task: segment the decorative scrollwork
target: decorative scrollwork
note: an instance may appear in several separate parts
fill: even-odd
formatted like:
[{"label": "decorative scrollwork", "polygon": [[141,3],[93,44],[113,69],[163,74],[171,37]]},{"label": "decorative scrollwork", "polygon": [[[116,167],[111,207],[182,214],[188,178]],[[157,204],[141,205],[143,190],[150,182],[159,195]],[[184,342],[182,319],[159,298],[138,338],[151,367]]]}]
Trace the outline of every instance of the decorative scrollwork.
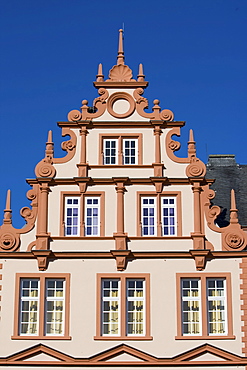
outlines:
[{"label": "decorative scrollwork", "polygon": [[71,121],[76,122],[81,120],[82,116],[81,112],[78,110],[73,110],[69,112],[68,115],[68,121]]},{"label": "decorative scrollwork", "polygon": [[10,232],[6,232],[0,235],[0,245],[1,249],[6,250],[8,250],[13,249],[13,248],[18,246],[17,244],[18,238],[17,240],[17,236]]},{"label": "decorative scrollwork", "polygon": [[75,144],[70,140],[66,141],[64,141],[61,145],[62,149],[66,151],[70,151],[74,149],[75,148]]},{"label": "decorative scrollwork", "polygon": [[56,172],[55,168],[53,167],[51,163],[46,162],[46,161],[44,158],[42,161],[38,163],[35,169],[35,173],[37,177],[51,177],[53,178],[55,176]]},{"label": "decorative scrollwork", "polygon": [[34,189],[30,189],[26,194],[27,198],[30,200],[34,200],[37,196],[37,195]]},{"label": "decorative scrollwork", "polygon": [[232,234],[231,232],[226,234],[225,233],[224,239],[226,243],[230,248],[236,249],[240,249],[244,242],[244,239],[238,234],[233,232]]},{"label": "decorative scrollwork", "polygon": [[171,140],[169,144],[168,145],[168,146],[173,152],[179,150],[181,146],[181,143],[177,141],[173,140]]},{"label": "decorative scrollwork", "polygon": [[28,207],[24,207],[20,210],[20,214],[26,221],[29,220],[31,221],[32,220],[36,217],[35,216],[32,210]]},{"label": "decorative scrollwork", "polygon": [[192,157],[191,163],[187,166],[186,171],[187,178],[188,177],[201,177],[205,176],[206,172],[206,168],[204,163],[197,158],[195,156],[193,159]]},{"label": "decorative scrollwork", "polygon": [[172,111],[168,109],[165,109],[161,111],[160,114],[160,118],[165,121],[173,121],[174,119],[174,115]]},{"label": "decorative scrollwork", "polygon": [[207,193],[207,198],[211,200],[215,198],[215,191],[213,189],[209,189],[209,191]]},{"label": "decorative scrollwork", "polygon": [[208,211],[208,217],[212,218],[213,219],[217,218],[217,217],[220,213],[221,211],[219,206],[212,206]]}]

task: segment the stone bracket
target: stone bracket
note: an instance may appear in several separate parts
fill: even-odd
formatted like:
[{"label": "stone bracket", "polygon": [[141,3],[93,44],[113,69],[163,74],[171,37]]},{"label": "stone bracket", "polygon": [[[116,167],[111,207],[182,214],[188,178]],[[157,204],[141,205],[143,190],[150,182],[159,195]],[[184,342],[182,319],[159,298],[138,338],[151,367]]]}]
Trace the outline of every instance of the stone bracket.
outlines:
[{"label": "stone bracket", "polygon": [[152,163],[152,165],[154,169],[154,177],[163,177],[163,174],[164,164],[160,163]]},{"label": "stone bracket", "polygon": [[127,233],[120,234],[118,233],[113,233],[113,236],[115,240],[115,249],[118,250],[127,250]]},{"label": "stone bracket", "polygon": [[80,190],[80,193],[85,193],[89,182],[92,180],[91,177],[75,177],[74,179],[78,185]]},{"label": "stone bracket", "polygon": [[167,177],[161,177],[163,178],[157,177],[150,177],[150,179],[155,186],[156,190],[156,193],[161,193],[163,191],[163,187],[166,181],[167,181]]},{"label": "stone bracket", "polygon": [[196,269],[200,271],[204,270],[206,265],[206,260],[210,257],[211,253],[210,253],[211,251],[207,249],[208,250],[204,249],[200,250],[198,249],[196,250],[194,249],[189,251],[193,258],[194,258],[196,266]]},{"label": "stone bracket", "polygon": [[193,248],[196,250],[201,250],[205,249],[205,235],[200,233],[193,232],[192,231],[191,236],[193,240]]},{"label": "stone bracket", "polygon": [[87,163],[85,164],[77,164],[79,177],[87,177],[88,175],[88,169],[89,165]]},{"label": "stone bracket", "polygon": [[110,251],[112,255],[116,260],[116,264],[118,272],[119,271],[123,271],[125,270],[127,265],[128,259],[132,258],[132,252],[129,250],[112,250]]},{"label": "stone bracket", "polygon": [[40,250],[32,250],[31,252],[37,260],[38,264],[39,271],[44,271],[47,269],[48,265],[48,260],[52,255],[53,254],[51,250],[42,250],[38,249]]},{"label": "stone bracket", "polygon": [[40,234],[37,234],[36,237],[36,250],[49,250],[49,243],[50,235],[49,233],[45,234],[47,233],[42,234],[44,233]]}]

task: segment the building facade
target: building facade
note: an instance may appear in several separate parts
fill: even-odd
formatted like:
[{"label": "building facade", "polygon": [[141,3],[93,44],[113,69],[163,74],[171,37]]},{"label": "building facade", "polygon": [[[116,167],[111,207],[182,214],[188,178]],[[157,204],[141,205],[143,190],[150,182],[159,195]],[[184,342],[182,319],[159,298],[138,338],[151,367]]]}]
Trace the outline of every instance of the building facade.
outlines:
[{"label": "building facade", "polygon": [[147,112],[148,102],[143,95],[147,84],[141,64],[136,80],[132,75],[132,71],[124,62],[122,31],[120,29],[117,62],[109,72],[109,78],[105,80],[101,64],[94,84],[99,94],[91,108],[84,99],[81,109],[69,111],[67,121],[57,123],[62,129],[62,135],[71,137],[61,145],[67,154],[62,159],[54,156],[52,133],[49,132],[44,158],[35,166],[35,178],[27,180],[31,187],[27,194],[32,206],[22,208],[21,213],[27,224],[21,229],[14,229],[11,218],[10,193],[8,190],[3,223],[0,229],[0,262],[1,276],[0,367],[8,369],[35,369],[39,367],[47,369],[90,369],[103,368],[116,369],[125,368],[206,369],[245,369],[247,365],[247,251],[247,236],[239,224],[234,191],[231,192],[230,222],[221,229],[214,223],[221,209],[211,203],[215,195],[210,186],[214,180],[206,178],[206,165],[197,157],[193,131],[190,132],[187,158],[179,158],[175,154],[180,145],[173,136],[178,136],[185,122],[175,121],[173,113],[168,109],[161,109],[157,98],[153,103],[152,112]]}]

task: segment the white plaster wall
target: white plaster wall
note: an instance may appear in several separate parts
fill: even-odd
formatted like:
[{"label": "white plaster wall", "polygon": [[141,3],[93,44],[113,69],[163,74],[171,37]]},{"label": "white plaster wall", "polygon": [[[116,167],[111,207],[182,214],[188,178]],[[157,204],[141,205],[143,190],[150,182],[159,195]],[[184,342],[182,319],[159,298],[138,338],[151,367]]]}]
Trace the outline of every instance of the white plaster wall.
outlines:
[{"label": "white plaster wall", "polygon": [[[162,129],[163,132],[160,137],[161,147],[161,159],[162,163],[164,163],[165,167],[164,176],[170,177],[173,178],[185,178],[187,177],[185,172],[186,168],[188,165],[188,163],[178,163],[171,160],[168,156],[166,150],[166,136],[169,132],[172,129]],[[178,152],[174,152],[174,153],[176,157],[176,153],[179,153],[179,150]],[[178,140],[179,142],[179,137]]]},{"label": "white plaster wall", "polygon": [[85,239],[71,239],[53,240],[50,245],[50,248],[55,252],[61,252],[59,251],[68,252],[75,252],[79,251],[81,252],[94,251],[92,252],[103,251],[108,252],[115,249],[115,241],[112,237],[112,239],[103,240],[105,239],[91,240],[87,238],[83,238]]},{"label": "white plaster wall", "polygon": [[29,233],[23,234],[20,235],[20,241],[21,239],[20,247],[20,251],[24,251],[23,252],[27,251],[27,249],[30,243],[36,240],[36,225]]},{"label": "white plaster wall", "polygon": [[[130,128],[124,128],[124,121],[122,127],[117,129],[115,128],[109,129],[111,128],[103,128],[99,129],[95,128],[91,130],[88,130],[89,132],[87,136],[87,160],[90,165],[99,165],[99,154],[100,134],[106,135],[110,134],[114,134],[119,135],[119,133],[128,135],[129,134],[142,134],[142,148],[143,152],[142,154],[143,160],[143,164],[150,165],[154,162],[155,155],[154,150],[155,150],[154,143],[155,137],[154,139],[153,129],[149,128],[145,129],[136,127],[137,128],[128,127]],[[103,172],[107,174],[108,169],[104,169]],[[130,170],[129,169],[125,169],[125,172]],[[108,175],[103,175],[106,177]]]},{"label": "white plaster wall", "polygon": [[[222,235],[219,231],[219,233],[210,229],[207,224],[206,217],[205,220],[205,234],[208,241],[213,244],[214,248],[214,250],[218,250],[218,251],[222,250]],[[220,231],[220,228],[219,229]]]},{"label": "white plaster wall", "polygon": [[[149,259],[131,261],[128,265],[125,273],[150,273],[151,317],[151,334],[154,340],[146,341],[115,340],[109,341],[94,341],[96,314],[96,279],[97,273],[116,273],[116,260],[66,259],[68,260],[56,260],[49,263],[48,273],[71,273],[70,300],[70,334],[73,340],[42,340],[42,343],[55,349],[76,357],[88,357],[124,342],[129,345],[158,357],[171,357],[205,343],[206,340],[174,340],[177,333],[176,322],[176,272],[187,272],[196,273],[194,260],[178,259],[153,260]],[[20,272],[38,273],[37,260],[16,260],[11,259],[0,261],[3,265],[2,294],[2,312],[0,344],[3,357],[37,344],[41,340],[10,340],[13,332],[14,301],[15,287],[15,273]],[[239,259],[225,259],[223,260],[214,260],[207,263],[206,272],[230,272],[232,276],[233,326],[233,330],[236,340],[221,340],[207,339],[206,342],[242,356],[240,296],[239,277]]]},{"label": "white plaster wall", "polygon": [[171,238],[167,238],[165,237],[161,239],[155,239],[150,238],[150,239],[135,240],[131,240],[128,244],[128,248],[132,251],[151,251],[149,252],[158,251],[188,251],[193,248],[193,243],[192,239],[187,239]]},{"label": "white plaster wall", "polygon": [[56,178],[69,178],[73,177],[78,176],[78,169],[76,165],[80,163],[81,143],[81,139],[79,133],[79,128],[77,129],[70,129],[76,134],[77,140],[76,151],[74,157],[69,161],[65,163],[58,164],[54,164],[54,166],[56,170]]}]

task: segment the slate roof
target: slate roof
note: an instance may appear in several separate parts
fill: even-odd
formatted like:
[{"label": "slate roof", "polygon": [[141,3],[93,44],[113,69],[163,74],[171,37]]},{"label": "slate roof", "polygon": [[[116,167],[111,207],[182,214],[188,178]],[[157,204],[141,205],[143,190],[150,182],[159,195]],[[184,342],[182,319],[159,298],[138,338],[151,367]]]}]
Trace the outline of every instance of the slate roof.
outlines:
[{"label": "slate roof", "polygon": [[215,183],[210,187],[216,191],[216,195],[212,202],[214,204],[220,206],[222,210],[221,214],[217,220],[218,227],[223,227],[229,225],[230,196],[231,189],[235,189],[236,202],[239,222],[243,228],[247,228],[247,165],[240,165],[236,163],[235,155],[209,155],[207,166],[207,172],[206,177],[209,179],[215,179]]}]

